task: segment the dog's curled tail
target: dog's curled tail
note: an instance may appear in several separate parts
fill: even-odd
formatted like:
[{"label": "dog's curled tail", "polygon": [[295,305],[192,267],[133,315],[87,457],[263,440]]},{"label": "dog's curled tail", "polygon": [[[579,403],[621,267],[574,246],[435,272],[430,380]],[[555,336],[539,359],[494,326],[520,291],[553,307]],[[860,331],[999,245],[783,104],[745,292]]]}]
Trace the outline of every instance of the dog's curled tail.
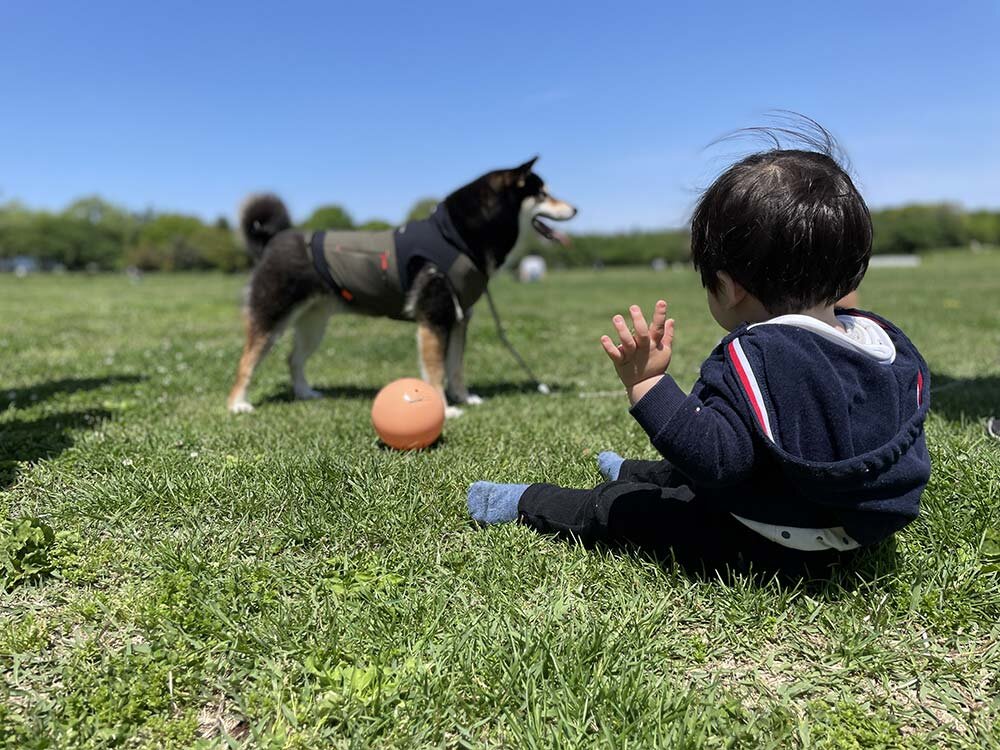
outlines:
[{"label": "dog's curled tail", "polygon": [[286,205],[274,194],[252,194],[246,198],[240,209],[240,225],[249,255],[254,263],[260,259],[268,242],[278,233],[293,226]]}]

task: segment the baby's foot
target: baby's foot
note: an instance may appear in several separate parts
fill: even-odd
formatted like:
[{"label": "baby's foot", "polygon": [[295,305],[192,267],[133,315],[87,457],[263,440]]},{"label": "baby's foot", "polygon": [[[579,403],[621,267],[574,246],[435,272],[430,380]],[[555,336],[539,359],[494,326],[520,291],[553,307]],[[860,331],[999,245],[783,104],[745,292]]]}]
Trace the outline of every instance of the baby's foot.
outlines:
[{"label": "baby's foot", "polygon": [[475,521],[485,524],[503,523],[516,520],[518,513],[518,504],[521,496],[528,485],[524,484],[506,484],[481,481],[472,484],[468,489],[467,504],[470,514]]},{"label": "baby's foot", "polygon": [[598,466],[600,472],[607,480],[612,481],[617,480],[623,463],[625,459],[612,451],[604,451],[599,454],[597,458]]}]

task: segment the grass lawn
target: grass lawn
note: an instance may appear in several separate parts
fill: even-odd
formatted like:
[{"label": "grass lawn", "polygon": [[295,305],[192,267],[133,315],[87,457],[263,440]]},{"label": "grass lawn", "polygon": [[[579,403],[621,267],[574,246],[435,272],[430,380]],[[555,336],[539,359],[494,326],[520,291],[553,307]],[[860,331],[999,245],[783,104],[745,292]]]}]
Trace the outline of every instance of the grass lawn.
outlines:
[{"label": "grass lawn", "polygon": [[[393,378],[417,374],[413,328],[407,324],[358,318],[336,318],[308,373],[329,400],[293,402],[285,365],[286,339],[263,365],[250,395],[258,411],[234,418],[223,407],[241,345],[238,303],[243,278],[215,275],[56,277],[0,278],[0,518],[40,517],[56,534],[26,559],[10,522],[0,536],[0,569],[9,584],[0,594],[0,743],[8,747],[319,747],[340,746],[673,747],[1000,747],[1000,444],[985,438],[981,420],[1000,409],[1000,254],[930,255],[918,269],[872,269],[862,288],[863,304],[897,321],[922,350],[933,372],[933,411],[926,427],[935,468],[919,519],[880,549],[828,581],[796,583],[699,576],[634,550],[586,549],[511,525],[481,530],[467,522],[463,489],[475,479],[542,481],[587,487],[599,481],[594,456],[607,447],[633,457],[654,457],[597,342],[613,313],[665,294],[679,325],[672,371],[685,387],[719,336],[693,271],[558,272],[539,285],[497,280],[494,293],[515,345],[556,392],[547,398],[533,392],[495,335],[485,305],[472,324],[467,379],[486,402],[447,424],[444,440],[432,450],[404,455],[379,448],[367,417],[376,388]],[[54,569],[40,579],[29,577],[31,566]],[[3,570],[16,557],[29,571]]]}]

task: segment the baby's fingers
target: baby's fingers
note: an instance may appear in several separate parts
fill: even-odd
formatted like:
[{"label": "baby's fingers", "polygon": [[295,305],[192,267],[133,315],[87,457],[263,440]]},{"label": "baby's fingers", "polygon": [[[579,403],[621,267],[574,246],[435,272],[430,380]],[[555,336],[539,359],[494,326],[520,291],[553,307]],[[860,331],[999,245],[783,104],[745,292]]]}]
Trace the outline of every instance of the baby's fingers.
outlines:
[{"label": "baby's fingers", "polygon": [[635,341],[640,345],[644,345],[649,336],[649,331],[645,319],[639,306],[635,305],[630,307],[630,312],[633,324]]},{"label": "baby's fingers", "polygon": [[671,347],[674,339],[675,331],[675,320],[671,318],[665,321],[664,326],[664,331],[661,339],[664,346]]},{"label": "baby's fingers", "polygon": [[654,344],[658,344],[663,337],[665,328],[666,319],[667,303],[663,300],[658,300],[655,306],[650,328],[650,335]]},{"label": "baby's fingers", "polygon": [[601,337],[601,343],[603,348],[613,362],[617,365],[622,363],[624,358],[622,353],[618,346],[615,345],[609,336],[606,335]]},{"label": "baby's fingers", "polygon": [[613,319],[613,324],[619,336],[621,343],[621,350],[626,355],[631,355],[636,350],[636,343],[632,334],[621,315],[616,315]]}]

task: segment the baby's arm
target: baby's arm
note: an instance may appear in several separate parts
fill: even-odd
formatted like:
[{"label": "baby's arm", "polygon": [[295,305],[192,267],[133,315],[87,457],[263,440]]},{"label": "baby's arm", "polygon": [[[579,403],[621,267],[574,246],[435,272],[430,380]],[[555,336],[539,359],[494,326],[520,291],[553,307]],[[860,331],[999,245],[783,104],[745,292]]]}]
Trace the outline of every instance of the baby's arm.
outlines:
[{"label": "baby's arm", "polygon": [[733,390],[726,374],[726,364],[721,353],[714,355],[703,366],[701,377],[690,395],[685,394],[669,375],[665,375],[631,408],[631,413],[648,434],[652,443],[663,456],[696,483],[705,486],[725,486],[746,480],[752,471],[754,456],[751,428],[734,405],[742,396]]},{"label": "baby's arm", "polygon": [[731,381],[731,373],[720,348],[703,365],[701,377],[690,396],[686,395],[666,372],[672,355],[675,322],[666,318],[667,303],[660,299],[656,305],[651,323],[648,327],[639,306],[629,307],[634,331],[629,330],[622,316],[615,316],[612,321],[621,342],[617,347],[607,335],[600,340],[627,391],[632,407],[631,413],[643,427],[660,453],[694,481],[707,486],[737,483],[748,477],[753,465],[753,444],[750,427],[735,406],[742,397]]}]

